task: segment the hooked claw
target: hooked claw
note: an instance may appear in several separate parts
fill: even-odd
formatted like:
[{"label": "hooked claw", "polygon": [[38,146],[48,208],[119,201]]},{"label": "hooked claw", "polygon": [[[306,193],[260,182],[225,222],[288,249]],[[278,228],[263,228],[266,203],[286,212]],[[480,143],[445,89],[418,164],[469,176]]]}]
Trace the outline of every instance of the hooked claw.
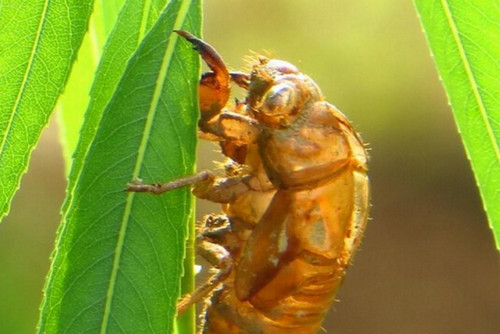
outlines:
[{"label": "hooked claw", "polygon": [[230,78],[229,73],[221,57],[213,47],[202,40],[183,30],[175,30],[175,32],[184,38],[194,46],[194,48],[201,56],[213,72],[205,73],[200,80],[199,93],[199,98],[201,117],[199,124],[201,131],[206,130],[206,124],[213,118],[220,114],[221,111],[228,101],[230,93]]},{"label": "hooked claw", "polygon": [[248,74],[240,72],[229,72],[222,58],[212,46],[188,32],[181,30],[173,30],[178,34],[192,44],[194,49],[197,51],[212,71],[202,75],[199,88],[199,94],[201,117],[199,124],[201,130],[206,130],[206,125],[210,120],[219,115],[229,99],[230,93],[230,80],[234,81],[240,87],[247,89],[249,85],[250,77]]}]

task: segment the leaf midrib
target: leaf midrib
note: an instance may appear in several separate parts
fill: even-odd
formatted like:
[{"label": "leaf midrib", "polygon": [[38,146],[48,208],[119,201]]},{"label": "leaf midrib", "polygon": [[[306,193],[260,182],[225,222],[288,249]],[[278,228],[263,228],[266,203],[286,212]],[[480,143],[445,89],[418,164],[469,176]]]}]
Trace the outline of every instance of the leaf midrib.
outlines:
[{"label": "leaf midrib", "polygon": [[[179,36],[176,34],[172,34],[164,55],[159,74],[156,83],[145,126],[144,133],[140,144],[137,158],[132,177],[136,179],[139,177],[147,145],[150,135],[153,123],[163,89],[168,68],[170,64]],[[116,281],[127,228],[131,213],[133,201],[135,194],[132,192],[127,195],[125,208],[121,224],[113,261],[110,279],[106,295],[105,306],[101,326],[100,333],[105,334],[108,326]],[[174,26],[175,29],[181,29],[191,4],[191,0],[182,1]]]},{"label": "leaf midrib", "polygon": [[35,37],[24,75],[17,95],[8,121],[7,126],[2,139],[0,143],[0,157],[3,155],[8,136],[9,138],[13,127],[14,121],[18,114],[18,109],[21,103],[22,98],[27,88],[27,83],[33,68],[33,65],[35,57],[39,48],[40,42],[41,33],[44,25],[46,21],[46,17],[48,10],[50,0],[45,1],[44,6],[41,13],[39,22]]}]

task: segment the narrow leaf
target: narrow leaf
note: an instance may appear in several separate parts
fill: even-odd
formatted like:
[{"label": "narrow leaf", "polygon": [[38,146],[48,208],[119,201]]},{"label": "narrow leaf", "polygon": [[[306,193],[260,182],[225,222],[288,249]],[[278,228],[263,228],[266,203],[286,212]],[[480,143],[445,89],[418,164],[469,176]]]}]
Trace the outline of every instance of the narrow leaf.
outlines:
[{"label": "narrow leaf", "polygon": [[428,0],[415,0],[422,24],[453,110],[454,116],[477,181],[490,224],[495,236],[497,246],[500,250],[500,77],[500,1]]},{"label": "narrow leaf", "polygon": [[172,331],[175,312],[175,303],[179,295],[179,287],[187,228],[186,221],[192,218],[192,198],[188,189],[182,189],[160,196],[124,192],[126,184],[137,177],[149,182],[167,181],[193,172],[196,137],[197,85],[199,70],[199,60],[188,44],[171,31],[183,28],[199,34],[201,9],[199,0],[171,0],[128,63],[123,76],[103,114],[85,160],[60,231],[42,306],[38,333],[168,333]]},{"label": "narrow leaf", "polygon": [[31,150],[33,150],[63,88],[86,29],[92,6],[92,0],[47,1],[43,0],[22,1],[12,0],[1,0],[0,5],[0,166],[0,219],[8,213],[12,197],[19,186],[22,174],[27,170]]},{"label": "narrow leaf", "polygon": [[100,52],[100,48],[97,42],[97,33],[93,27],[95,26],[93,16],[90,20],[89,31],[86,35],[79,50],[77,60],[74,65],[67,83],[66,88],[58,103],[57,112],[60,136],[60,140],[62,147],[66,173],[67,175],[71,166],[72,155],[78,141],[84,113],[88,104],[90,87],[94,77],[94,72],[97,67],[98,60]]},{"label": "narrow leaf", "polygon": [[[102,20],[100,21],[103,25],[103,30],[108,36],[112,29],[114,29],[115,22],[117,18],[117,14],[121,11],[124,4],[125,0],[98,0],[102,9]],[[158,12],[158,15],[161,10],[161,8]]]},{"label": "narrow leaf", "polygon": [[[127,63],[130,59],[147,32],[158,18],[161,11],[165,6],[166,0],[126,0],[120,13],[117,22],[106,43],[91,89],[89,103],[85,105],[86,109],[84,122],[79,135],[79,141],[74,153],[67,194],[63,210],[65,214],[68,206],[71,201],[74,188],[79,179],[90,145],[95,135],[104,110],[111,98],[125,70]],[[104,12],[109,16],[110,9]]]},{"label": "narrow leaf", "polygon": [[113,23],[116,21],[120,9],[118,6],[125,0],[119,0],[115,7],[106,6],[107,13],[103,13],[103,5],[102,0],[95,1],[93,12],[89,23],[89,27],[78,53],[77,59],[73,67],[64,92],[59,101],[58,107],[59,125],[66,174],[68,174],[72,163],[72,156],[77,144],[80,134],[80,130],[89,101],[89,95],[91,86],[94,79],[94,74],[99,61],[104,43],[110,31],[106,30],[105,18]]}]

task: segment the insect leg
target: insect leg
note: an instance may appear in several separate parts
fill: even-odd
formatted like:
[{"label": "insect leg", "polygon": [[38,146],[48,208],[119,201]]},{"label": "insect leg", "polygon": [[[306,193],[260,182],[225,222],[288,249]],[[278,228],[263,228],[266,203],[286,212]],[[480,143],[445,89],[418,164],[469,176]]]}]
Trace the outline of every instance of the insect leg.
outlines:
[{"label": "insect leg", "polygon": [[216,177],[212,172],[207,170],[191,175],[180,178],[166,183],[146,184],[139,180],[135,180],[126,185],[126,191],[133,192],[144,192],[159,195],[169,191],[184,187],[190,186],[194,195],[199,198],[208,200],[217,203],[229,203],[242,194],[251,190],[251,175],[240,175],[224,178]]},{"label": "insect leg", "polygon": [[207,170],[191,175],[180,178],[166,183],[160,184],[146,184],[139,180],[135,180],[128,184],[127,183],[126,191],[133,192],[146,192],[156,194],[160,194],[176,189],[183,187],[195,185],[195,186],[203,183],[210,182],[215,179],[215,175],[211,172]]},{"label": "insect leg", "polygon": [[[226,234],[231,232],[227,230],[227,217],[223,216],[215,216],[210,215],[205,220],[204,232],[197,239],[197,253],[205,259],[217,269],[217,271],[208,281],[198,288],[192,293],[185,296],[177,303],[177,312],[179,316],[181,314],[191,306],[207,296],[209,294],[230,275],[233,267],[233,262],[229,252],[223,246],[209,240],[211,239],[210,234]],[[225,225],[218,227],[210,227],[211,222],[217,220],[222,220],[226,222]]]},{"label": "insect leg", "polygon": [[[184,38],[193,45],[194,49],[200,54],[202,58],[213,72],[209,72],[204,74],[201,79],[199,89],[201,117],[199,124],[201,131],[210,132],[205,126],[211,119],[217,116],[228,101],[230,93],[230,75],[221,57],[213,47],[202,40],[183,30],[175,30],[175,32]],[[244,82],[243,77],[239,76],[237,82]]]},{"label": "insect leg", "polygon": [[246,73],[242,72],[230,72],[229,74],[232,81],[242,88],[247,89],[249,89],[248,88],[250,84],[250,75]]},{"label": "insect leg", "polygon": [[215,49],[210,45],[202,40],[198,38],[186,31],[182,30],[173,30],[178,34],[184,38],[193,45],[194,48],[201,56],[213,72],[215,72],[218,77],[220,83],[229,83],[229,74],[227,69],[221,57]]}]

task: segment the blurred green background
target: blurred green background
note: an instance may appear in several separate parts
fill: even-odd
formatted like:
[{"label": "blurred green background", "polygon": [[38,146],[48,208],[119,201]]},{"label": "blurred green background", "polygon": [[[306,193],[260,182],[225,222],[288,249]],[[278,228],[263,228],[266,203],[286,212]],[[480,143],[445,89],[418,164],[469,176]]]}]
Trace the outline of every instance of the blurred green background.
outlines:
[{"label": "blurred green background", "polygon": [[[500,333],[500,264],[468,163],[414,9],[410,1],[266,0],[242,1],[212,0],[205,2],[204,38],[218,49],[232,69],[240,69],[246,65],[242,58],[251,51],[268,52],[274,57],[290,61],[317,81],[329,101],[339,107],[352,121],[370,147],[370,176],[373,188],[371,220],[361,250],[357,255],[324,326],[327,333],[384,334]],[[54,120],[34,153],[29,172],[23,179],[22,188],[16,196],[9,216],[0,226],[0,333],[34,333],[41,294],[58,223],[65,184],[60,148],[57,138],[57,125]],[[204,143],[200,148],[199,169],[212,168],[216,146]],[[199,215],[218,208],[201,205]]]}]

